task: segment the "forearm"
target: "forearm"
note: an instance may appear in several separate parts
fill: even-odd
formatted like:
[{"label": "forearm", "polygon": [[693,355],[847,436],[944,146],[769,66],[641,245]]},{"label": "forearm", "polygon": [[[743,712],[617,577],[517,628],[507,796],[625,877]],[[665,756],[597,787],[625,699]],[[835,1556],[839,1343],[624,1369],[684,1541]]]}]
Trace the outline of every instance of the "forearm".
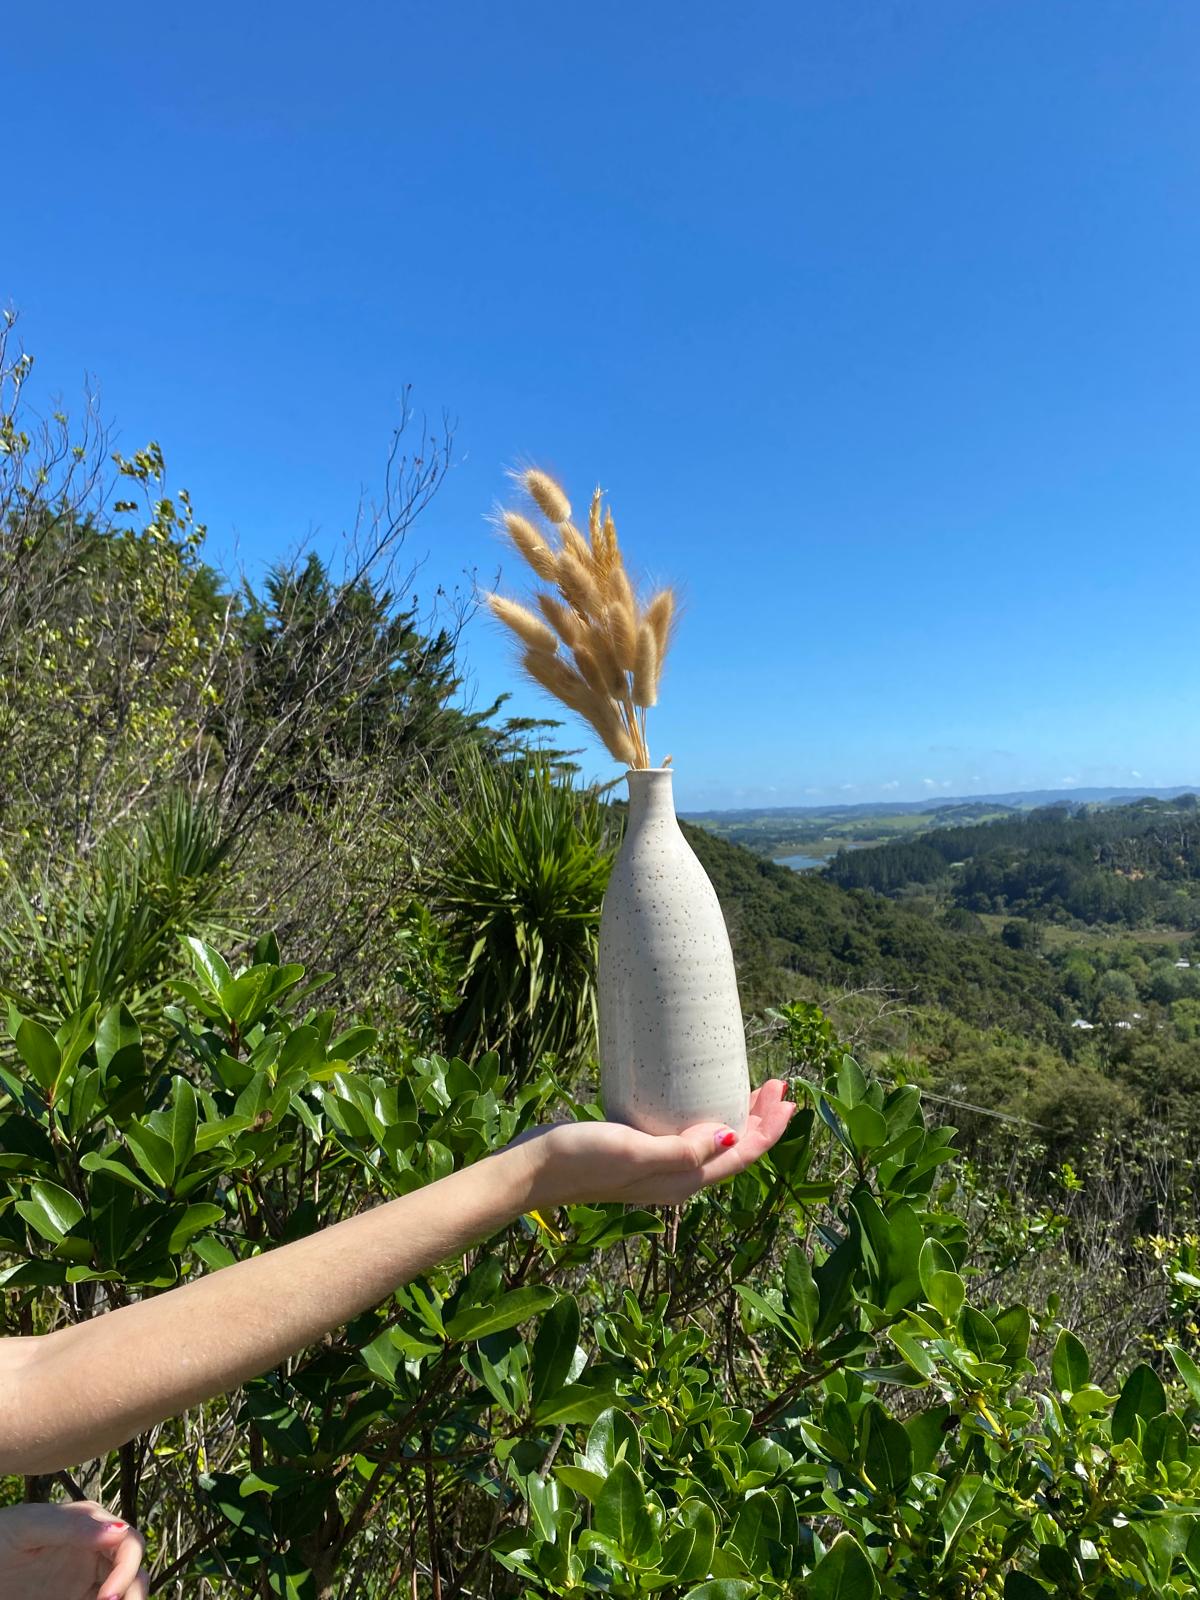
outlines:
[{"label": "forearm", "polygon": [[429,1186],[298,1241],[234,1265],[172,1291],[38,1339],[0,1410],[0,1472],[47,1472],[104,1453],[164,1419],[262,1373],[391,1294],[395,1288],[505,1225],[535,1204],[534,1165],[519,1146],[501,1152]]}]

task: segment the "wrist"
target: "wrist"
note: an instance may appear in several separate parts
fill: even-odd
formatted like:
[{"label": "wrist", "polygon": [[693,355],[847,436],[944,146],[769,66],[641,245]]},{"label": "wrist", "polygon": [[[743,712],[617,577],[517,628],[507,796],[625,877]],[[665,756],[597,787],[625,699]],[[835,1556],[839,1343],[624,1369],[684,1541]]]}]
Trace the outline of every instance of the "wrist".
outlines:
[{"label": "wrist", "polygon": [[534,1210],[554,1209],[565,1202],[561,1168],[561,1128],[545,1127],[530,1131],[498,1153],[497,1158],[509,1163],[515,1195],[519,1197],[518,1215]]}]

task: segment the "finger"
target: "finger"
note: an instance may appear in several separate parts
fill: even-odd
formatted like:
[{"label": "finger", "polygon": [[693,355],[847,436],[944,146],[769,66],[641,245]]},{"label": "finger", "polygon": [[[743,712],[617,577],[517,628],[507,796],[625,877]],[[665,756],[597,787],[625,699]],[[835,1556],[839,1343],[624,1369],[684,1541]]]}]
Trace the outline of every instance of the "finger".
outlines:
[{"label": "finger", "polygon": [[752,1160],[773,1146],[781,1136],[798,1108],[794,1101],[778,1100],[771,1103],[753,1119],[741,1144],[744,1150],[753,1150]]},{"label": "finger", "polygon": [[[115,1591],[121,1600],[148,1600],[150,1591],[149,1584],[149,1575],[145,1568],[141,1568],[126,1589],[122,1591]],[[107,1595],[110,1591],[106,1588],[101,1592]]]},{"label": "finger", "polygon": [[96,1502],[82,1501],[63,1504],[31,1504],[22,1507],[28,1532],[25,1542],[39,1546],[58,1545],[94,1546],[97,1542],[114,1537],[113,1529],[123,1533],[127,1525],[115,1518]]},{"label": "finger", "polygon": [[719,1147],[702,1164],[696,1172],[695,1188],[726,1180],[743,1171],[777,1142],[797,1108],[793,1102],[779,1101],[769,1107],[765,1116],[758,1117],[740,1140],[726,1148]]},{"label": "finger", "polygon": [[100,1588],[97,1600],[123,1600],[136,1580],[142,1564],[145,1548],[141,1535],[134,1529],[129,1529],[126,1537],[114,1552],[111,1571]]},{"label": "finger", "polygon": [[664,1136],[656,1140],[655,1161],[664,1169],[685,1172],[702,1170],[715,1155],[732,1150],[738,1142],[738,1134],[727,1125],[714,1122],[705,1122],[690,1127],[678,1135]]},{"label": "finger", "polygon": [[753,1118],[764,1113],[770,1106],[789,1097],[789,1085],[786,1079],[775,1078],[767,1081],[752,1091],[749,1104],[749,1116]]}]

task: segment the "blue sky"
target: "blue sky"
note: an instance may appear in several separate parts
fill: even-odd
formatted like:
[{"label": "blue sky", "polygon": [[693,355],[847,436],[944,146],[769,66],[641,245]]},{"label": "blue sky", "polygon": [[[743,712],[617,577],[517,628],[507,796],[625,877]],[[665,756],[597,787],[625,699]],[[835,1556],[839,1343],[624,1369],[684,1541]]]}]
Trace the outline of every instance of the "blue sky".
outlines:
[{"label": "blue sky", "polygon": [[[330,549],[380,475],[399,393],[458,418],[456,469],[411,538],[423,594],[494,575],[500,552],[485,522],[513,462],[533,459],[560,473],[578,502],[602,482],[633,564],[684,586],[688,608],[651,729],[654,754],[672,753],[681,807],[807,803],[1094,784],[1200,780],[1200,309],[1200,12],[1191,0],[743,0],[742,4],[369,3],[170,7],[122,1],[110,8],[21,7],[6,19],[8,190],[0,252],[0,299],[18,308],[43,389],[72,400],[91,371],[127,449],[155,436],[210,527],[212,556],[252,567],[308,538]],[[504,644],[481,618],[464,639],[479,700],[513,683]],[[542,710],[533,691],[518,691],[513,709]]]}]

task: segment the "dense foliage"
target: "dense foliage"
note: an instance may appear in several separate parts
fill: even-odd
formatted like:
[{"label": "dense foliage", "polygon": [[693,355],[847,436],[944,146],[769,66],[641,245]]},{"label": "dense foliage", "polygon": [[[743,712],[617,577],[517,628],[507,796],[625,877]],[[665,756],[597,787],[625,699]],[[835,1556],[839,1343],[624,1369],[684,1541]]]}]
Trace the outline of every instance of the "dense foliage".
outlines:
[{"label": "dense foliage", "polygon": [[[402,1291],[333,1340],[247,1386],[234,1405],[211,1405],[136,1440],[100,1471],[126,1514],[172,1530],[181,1547],[158,1551],[162,1587],[289,1595],[388,1594],[408,1572],[440,1593],[665,1595],[707,1600],[805,1593],[813,1597],[1188,1594],[1200,1571],[1200,1451],[1188,1432],[1200,1409],[1200,1370],[1180,1345],[1107,1391],[1092,1380],[1086,1347],[1051,1315],[980,1292],[960,1210],[950,1129],[927,1126],[917,1090],[869,1082],[810,1011],[784,1013],[784,1039],[820,1080],[774,1157],[672,1218],[616,1207],[573,1207],[541,1225],[531,1219]],[[371,1029],[340,1024],[305,998],[305,974],[264,939],[240,971],[196,939],[160,1042],[126,1005],[78,1011],[53,1035],[35,1020],[9,1015],[18,1061],[4,1071],[2,1230],[10,1332],[82,1318],[311,1231],[355,1203],[400,1194],[480,1155],[558,1105],[588,1117],[547,1071],[514,1092],[491,1055],[476,1063],[390,1054]]]}]

